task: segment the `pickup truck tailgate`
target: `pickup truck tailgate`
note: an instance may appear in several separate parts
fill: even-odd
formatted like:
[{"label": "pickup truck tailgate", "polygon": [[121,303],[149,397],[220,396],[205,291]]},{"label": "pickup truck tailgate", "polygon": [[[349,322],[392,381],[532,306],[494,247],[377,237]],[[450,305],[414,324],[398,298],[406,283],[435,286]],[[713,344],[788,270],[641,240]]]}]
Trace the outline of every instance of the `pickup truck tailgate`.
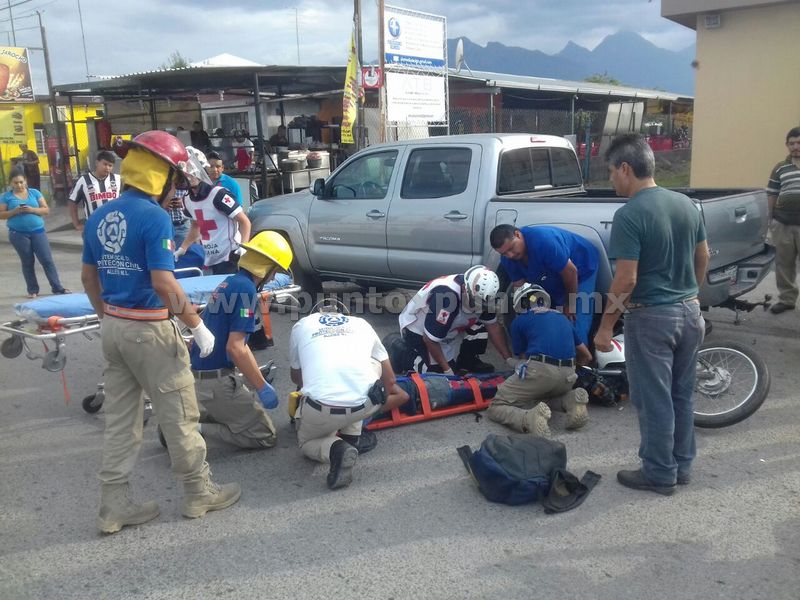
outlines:
[{"label": "pickup truck tailgate", "polygon": [[711,254],[709,267],[710,271],[728,265],[736,263],[763,251],[768,224],[766,198],[763,189],[730,195],[699,199],[707,232],[707,236]]}]

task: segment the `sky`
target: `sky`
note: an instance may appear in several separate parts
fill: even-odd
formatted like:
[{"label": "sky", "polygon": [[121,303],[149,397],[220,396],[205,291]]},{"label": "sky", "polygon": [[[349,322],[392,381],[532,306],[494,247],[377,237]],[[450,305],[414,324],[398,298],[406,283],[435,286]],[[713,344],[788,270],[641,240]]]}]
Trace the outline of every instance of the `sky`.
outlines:
[{"label": "sky", "polygon": [[[354,4],[351,0],[90,0],[10,0],[17,46],[42,47],[35,10],[41,11],[46,30],[53,80],[57,84],[81,82],[100,75],[117,75],[160,68],[175,51],[194,62],[226,52],[266,65],[345,65]],[[491,41],[552,53],[560,51],[569,40],[591,49],[607,36],[621,30],[634,31],[659,46],[678,51],[695,42],[695,32],[660,17],[660,0],[426,0],[425,11],[447,17],[447,38],[466,37],[482,46]],[[378,57],[377,0],[362,0],[364,53],[366,64]],[[36,94],[47,93],[42,51],[30,50]],[[0,44],[14,45],[7,2],[0,2]],[[421,8],[419,3],[397,0],[390,5],[407,8]],[[85,54],[81,33],[81,20],[85,34]]]}]

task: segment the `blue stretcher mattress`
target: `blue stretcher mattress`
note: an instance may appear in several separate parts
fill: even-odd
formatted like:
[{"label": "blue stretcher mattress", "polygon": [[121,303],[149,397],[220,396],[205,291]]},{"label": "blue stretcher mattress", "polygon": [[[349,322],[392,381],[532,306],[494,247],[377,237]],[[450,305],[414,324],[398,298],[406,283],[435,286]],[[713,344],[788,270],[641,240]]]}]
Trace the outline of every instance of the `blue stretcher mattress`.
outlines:
[{"label": "blue stretcher mattress", "polygon": [[[46,296],[20,303],[14,304],[14,310],[19,317],[32,321],[39,322],[45,321],[52,316],[58,316],[68,318],[90,316],[94,315],[94,310],[86,294],[82,293]],[[206,304],[211,294],[216,288],[228,275],[213,275],[189,277],[178,280],[192,304]],[[274,280],[264,286],[264,290],[272,290],[291,285],[292,281],[290,276],[282,273],[275,276]]]}]

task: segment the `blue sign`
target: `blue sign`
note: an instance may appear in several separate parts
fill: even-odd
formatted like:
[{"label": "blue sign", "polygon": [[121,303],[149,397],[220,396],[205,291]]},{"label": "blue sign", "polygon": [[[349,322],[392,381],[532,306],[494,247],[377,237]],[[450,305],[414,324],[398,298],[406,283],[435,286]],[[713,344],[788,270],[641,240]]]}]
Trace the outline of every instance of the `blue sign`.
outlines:
[{"label": "blue sign", "polygon": [[396,38],[400,36],[400,26],[399,21],[393,17],[388,20],[388,31],[392,37]]}]

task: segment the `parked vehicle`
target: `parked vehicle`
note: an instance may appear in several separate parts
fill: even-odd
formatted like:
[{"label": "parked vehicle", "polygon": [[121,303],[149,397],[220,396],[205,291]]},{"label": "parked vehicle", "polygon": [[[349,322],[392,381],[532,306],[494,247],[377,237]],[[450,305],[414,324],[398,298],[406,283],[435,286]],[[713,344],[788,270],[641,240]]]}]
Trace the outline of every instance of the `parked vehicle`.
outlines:
[{"label": "parked vehicle", "polygon": [[[314,181],[313,189],[259,201],[249,210],[254,232],[267,229],[283,232],[294,250],[294,280],[309,292],[319,292],[323,280],[351,281],[380,288],[416,288],[442,274],[459,273],[478,263],[497,269],[500,256],[489,246],[489,231],[498,224],[553,225],[578,233],[592,242],[600,253],[598,292],[606,292],[612,277],[612,265],[606,253],[614,212],[626,201],[609,189],[586,190],[573,146],[561,137],[519,134],[478,134],[403,141],[371,146],[350,157],[326,179]],[[754,288],[768,272],[774,259],[774,250],[765,243],[768,223],[766,194],[763,190],[690,190],[681,190],[694,199],[705,220],[711,252],[709,272],[700,294],[702,306],[717,306]],[[504,285],[510,282],[501,267],[498,272]]]}]

